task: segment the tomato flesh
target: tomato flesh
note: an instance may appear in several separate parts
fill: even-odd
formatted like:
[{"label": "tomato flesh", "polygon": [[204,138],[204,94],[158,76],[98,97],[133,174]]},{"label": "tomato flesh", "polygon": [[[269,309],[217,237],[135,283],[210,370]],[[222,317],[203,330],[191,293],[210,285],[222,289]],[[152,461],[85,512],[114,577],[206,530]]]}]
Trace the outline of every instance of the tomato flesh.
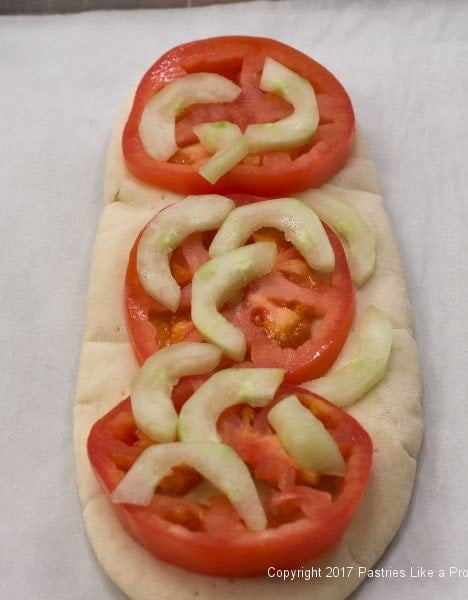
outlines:
[{"label": "tomato flesh", "polygon": [[[325,226],[335,254],[335,270],[330,276],[314,272],[291,244],[277,231],[266,228],[253,233],[252,241],[271,240],[277,243],[279,254],[274,268],[271,273],[255,281],[246,288],[243,294],[221,309],[222,314],[245,333],[248,348],[246,359],[256,366],[272,366],[286,369],[286,381],[300,383],[323,375],[335,361],[346,339],[353,320],[355,306],[354,291],[343,247],[334,232]],[[140,363],[166,345],[183,341],[203,341],[190,318],[191,277],[198,266],[209,259],[207,250],[211,237],[207,234],[193,234],[186,239],[173,254],[171,261],[172,274],[179,280],[182,291],[182,300],[178,311],[174,315],[150,297],[141,287],[136,267],[137,240],[130,254],[126,277],[126,309],[128,329],[136,355]],[[239,206],[248,198],[255,201],[256,197],[232,196]],[[219,368],[223,368],[232,363],[225,359]]]},{"label": "tomato flesh", "polygon": [[[349,523],[366,487],[372,460],[372,444],[368,435],[351,416],[325,400],[297,387],[282,384],[274,402],[293,393],[326,427],[337,443],[346,463],[345,477],[331,477],[303,472],[285,452],[267,422],[267,409],[253,409],[240,405],[224,412],[217,425],[223,441],[232,445],[258,480],[269,527],[262,533],[247,529],[224,495],[217,493],[200,503],[184,495],[198,483],[197,474],[186,467],[178,467],[161,483],[148,507],[113,503],[113,509],[127,532],[149,551],[160,559],[190,570],[211,575],[246,576],[264,574],[269,567],[294,568],[304,564],[327,550],[339,540]],[[110,494],[146,446],[134,422],[128,398],[93,425],[88,441],[88,452],[91,464],[106,494]]]},{"label": "tomato flesh", "polygon": [[[270,197],[288,194],[321,185],[335,174],[345,163],[351,151],[354,132],[354,116],[352,106],[346,91],[330,72],[314,60],[287,45],[270,39],[242,36],[228,36],[197,41],[174,48],[161,57],[145,74],[137,89],[131,111],[123,133],[122,146],[126,165],[132,174],[146,183],[185,194],[226,193],[250,193]],[[259,84],[266,55],[273,58],[308,80],[315,89],[320,116],[319,126],[310,143],[289,152],[272,152],[250,155],[212,185],[198,173],[198,168],[207,157],[193,132],[193,126],[199,123],[226,120],[236,123],[243,131],[249,123],[274,122],[289,115],[293,108],[280,97],[260,91]],[[159,161],[151,157],[145,150],[138,131],[140,120],[146,104],[167,83],[177,78],[193,72],[215,72],[229,78],[242,87],[241,95],[234,102],[191,106],[182,114],[176,124],[176,139],[180,150],[168,161]]]},{"label": "tomato flesh", "polygon": [[250,359],[254,365],[285,368],[287,372],[286,381],[298,383],[319,377],[328,371],[344,345],[353,320],[355,307],[354,292],[344,251],[340,241],[330,228],[324,225],[335,254],[336,267],[328,280],[308,267],[299,254],[292,248],[279,254],[275,270],[250,285],[244,302],[225,312],[225,316],[245,334],[250,353]]}]

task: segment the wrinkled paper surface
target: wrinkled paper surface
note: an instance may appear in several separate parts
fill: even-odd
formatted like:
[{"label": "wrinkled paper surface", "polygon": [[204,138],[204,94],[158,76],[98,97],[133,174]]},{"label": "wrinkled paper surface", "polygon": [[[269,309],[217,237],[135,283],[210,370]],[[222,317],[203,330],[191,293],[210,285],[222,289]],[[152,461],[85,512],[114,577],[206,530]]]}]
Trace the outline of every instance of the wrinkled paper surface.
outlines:
[{"label": "wrinkled paper surface", "polygon": [[[217,35],[238,33],[273,37],[291,44],[323,63],[341,80],[351,96],[359,122],[378,167],[387,210],[392,220],[406,273],[424,381],[425,436],[413,502],[400,532],[377,567],[407,570],[406,578],[381,578],[366,582],[353,597],[363,600],[379,599],[467,598],[468,578],[449,577],[448,568],[468,569],[467,399],[468,279],[468,5],[463,2],[313,2],[294,0],[167,10],[83,13],[78,15],[0,17],[0,107],[1,373],[1,501],[0,597],[15,600],[87,599],[114,600],[123,597],[101,571],[86,540],[75,485],[72,440],[72,406],[83,324],[90,260],[101,204],[106,147],[116,110],[142,75],[160,54],[183,41]],[[409,578],[410,567],[435,570],[434,579]],[[448,570],[445,580],[437,576],[439,568]]]}]

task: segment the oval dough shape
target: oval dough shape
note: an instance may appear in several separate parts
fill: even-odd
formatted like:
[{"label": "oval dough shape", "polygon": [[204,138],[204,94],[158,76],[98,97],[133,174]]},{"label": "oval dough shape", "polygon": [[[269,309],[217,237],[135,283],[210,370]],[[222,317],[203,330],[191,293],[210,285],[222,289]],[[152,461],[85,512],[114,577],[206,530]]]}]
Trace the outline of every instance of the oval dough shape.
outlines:
[{"label": "oval dough shape", "polygon": [[[331,550],[311,564],[324,572],[326,566],[355,567],[348,578],[300,578],[285,582],[275,577],[237,578],[210,577],[189,572],[157,560],[125,533],[114,515],[112,507],[94,480],[86,454],[87,435],[94,422],[123,398],[116,394],[115,377],[119,382],[118,391],[127,389],[137,365],[128,345],[128,335],[119,328],[124,321],[122,298],[127,256],[111,232],[116,226],[127,247],[138,233],[138,227],[165,205],[174,201],[175,195],[155,187],[152,191],[135,181],[125,168],[120,147],[121,134],[129,109],[128,103],[116,121],[108,154],[104,201],[120,208],[110,215],[105,209],[100,224],[93,258],[86,327],[87,334],[82,349],[75,415],[75,448],[78,484],[87,533],[94,551],[104,571],[128,597],[134,600],[153,600],[158,597],[191,600],[196,596],[205,600],[269,600],[273,598],[294,598],[300,600],[343,600],[366,579],[358,574],[359,565],[370,569],[383,553],[399,528],[409,504],[416,470],[416,460],[422,438],[421,387],[417,352],[411,329],[409,306],[402,268],[390,224],[379,194],[375,166],[362,139],[357,135],[353,153],[345,167],[326,184],[328,190],[353,205],[376,236],[376,269],[372,277],[356,292],[357,313],[353,329],[335,365],[345,364],[356,353],[358,316],[371,304],[387,312],[394,328],[394,339],[387,373],[380,382],[361,399],[346,409],[366,428],[374,443],[374,459],[369,485],[356,514],[341,541]],[[107,262],[112,263],[115,274],[112,298],[106,289],[107,282],[96,271],[102,272]],[[119,188],[128,180],[132,180],[131,202],[123,195],[117,200]],[[107,312],[98,308],[102,293],[110,305]],[[119,326],[118,337],[113,331]]]}]

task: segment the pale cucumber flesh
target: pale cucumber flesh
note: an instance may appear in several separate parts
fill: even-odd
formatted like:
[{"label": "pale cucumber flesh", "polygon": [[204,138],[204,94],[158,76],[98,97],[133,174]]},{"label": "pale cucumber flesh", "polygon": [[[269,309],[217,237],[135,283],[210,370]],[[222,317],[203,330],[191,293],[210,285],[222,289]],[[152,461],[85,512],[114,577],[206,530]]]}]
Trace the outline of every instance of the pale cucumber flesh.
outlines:
[{"label": "pale cucumber flesh", "polygon": [[279,95],[293,106],[294,112],[289,116],[274,123],[258,124],[252,124],[247,127],[245,134],[250,152],[263,152],[287,149],[301,146],[309,142],[318,127],[319,119],[319,113],[314,89],[308,81],[296,73],[267,56],[260,83],[261,90]]},{"label": "pale cucumber flesh", "polygon": [[314,416],[312,412],[302,405],[296,396],[290,395],[276,404],[268,413],[268,421],[275,431],[283,447],[290,454],[300,467],[306,470],[331,475],[343,475],[346,469],[346,465],[336,442],[319,419]]},{"label": "pale cucumber flesh", "polygon": [[215,368],[221,359],[221,352],[217,347],[210,344],[194,342],[184,342],[165,347],[147,359],[144,364],[137,372],[131,383],[131,395],[132,411],[138,428],[154,441],[163,442],[175,441],[178,416],[174,408],[171,397],[172,389],[180,377],[208,372]]},{"label": "pale cucumber flesh", "polygon": [[217,182],[220,178],[243,159],[248,153],[248,147],[245,138],[240,134],[238,138],[230,144],[222,147],[205,163],[200,167],[199,172],[206,180],[213,184]]},{"label": "pale cucumber flesh", "polygon": [[228,198],[213,194],[211,195],[189,196],[169,206],[156,214],[146,227],[139,242],[137,252],[137,269],[140,282],[142,286],[149,295],[171,311],[175,312],[180,304],[181,291],[170,270],[170,258],[173,251],[190,233],[205,231],[219,227],[227,215],[234,207],[234,202]]},{"label": "pale cucumber flesh", "polygon": [[305,388],[323,397],[341,407],[347,406],[359,399],[382,379],[386,372],[391,350],[393,334],[392,325],[387,315],[375,307],[369,306],[363,314],[359,322],[359,346],[357,354],[350,362],[318,379],[300,385]]},{"label": "pale cucumber flesh", "polygon": [[213,123],[202,123],[192,128],[195,134],[205,148],[214,154],[207,162],[202,165],[198,171],[205,179],[211,183],[215,183],[226,173],[241,161],[248,152],[247,142],[238,126],[228,121],[217,121]]},{"label": "pale cucumber flesh", "polygon": [[328,224],[347,243],[347,257],[352,279],[357,286],[362,286],[374,272],[376,261],[375,247],[376,243],[375,236],[371,229],[365,224],[357,210],[349,203],[333,195],[332,189],[328,186],[324,186],[323,188],[309,191],[300,196],[308,206],[314,210],[321,220]]},{"label": "pale cucumber flesh", "polygon": [[178,436],[181,441],[221,441],[216,426],[217,421],[221,413],[226,409],[237,404],[245,403],[253,407],[266,406],[273,398],[284,377],[284,370],[271,368],[233,368],[220,371],[211,376],[186,402],[180,411],[178,426]]},{"label": "pale cucumber flesh", "polygon": [[243,360],[246,350],[246,344],[244,334],[220,314],[219,310],[231,296],[244,287],[254,279],[271,271],[275,262],[277,253],[276,244],[272,242],[258,242],[231,251],[210,260],[196,270],[192,282],[192,319],[197,329],[207,340],[221,348],[224,353],[231,358],[238,361]]},{"label": "pale cucumber flesh", "polygon": [[139,134],[146,152],[157,160],[166,161],[178,150],[175,135],[175,119],[186,108],[191,105],[201,103],[232,102],[242,92],[241,88],[225,77],[214,73],[192,73],[176,79],[170,82],[148,102],[143,111],[139,125]]},{"label": "pale cucumber flesh", "polygon": [[217,122],[202,123],[194,126],[193,131],[199,139],[204,148],[210,152],[215,153],[224,148],[231,145],[239,139],[242,135],[240,128],[234,123],[227,121],[219,121]]},{"label": "pale cucumber flesh", "polygon": [[183,464],[195,469],[217,488],[224,493],[249,528],[256,531],[265,530],[267,523],[266,516],[248,468],[231,447],[217,442],[177,442],[165,444],[155,445],[145,449],[112,493],[112,502],[149,506],[155,490],[163,478],[175,466]]},{"label": "pale cucumber flesh", "polygon": [[292,243],[303,256],[311,268],[326,272],[334,270],[335,258],[334,253],[327,235],[320,220],[313,210],[300,200],[293,198],[281,198],[262,201],[235,208],[226,218],[220,227],[209,248],[209,253],[211,257],[219,256],[230,250],[242,246],[257,229],[264,227],[273,227],[284,233],[286,239]]}]

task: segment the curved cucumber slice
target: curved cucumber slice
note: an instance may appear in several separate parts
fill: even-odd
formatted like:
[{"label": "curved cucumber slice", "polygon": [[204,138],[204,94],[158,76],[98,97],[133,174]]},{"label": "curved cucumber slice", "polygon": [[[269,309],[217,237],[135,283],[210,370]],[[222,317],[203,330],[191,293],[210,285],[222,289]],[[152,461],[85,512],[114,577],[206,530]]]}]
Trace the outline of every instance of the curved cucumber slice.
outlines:
[{"label": "curved cucumber slice", "polygon": [[221,121],[212,123],[205,123],[195,126],[193,129],[203,146],[210,151],[215,153],[199,170],[200,174],[211,183],[214,184],[223,175],[244,158],[248,153],[248,147],[247,142],[238,126],[228,121]]},{"label": "curved cucumber slice", "polygon": [[215,195],[203,195],[199,196],[189,196],[173,204],[156,214],[146,227],[138,245],[137,256],[137,269],[140,282],[147,293],[173,312],[179,307],[181,292],[179,286],[171,274],[169,262],[171,253],[186,236],[197,231],[205,231],[219,227],[227,215],[234,207],[233,201],[226,197]]},{"label": "curved cucumber slice", "polygon": [[234,123],[227,121],[220,121],[216,122],[212,122],[199,124],[193,127],[193,131],[199,139],[204,148],[210,152],[214,153],[225,147],[230,146],[242,136],[242,133],[239,127]]},{"label": "curved cucumber slice", "polygon": [[175,135],[175,119],[188,106],[199,103],[230,102],[236,99],[241,92],[241,88],[228,79],[220,75],[212,73],[193,73],[176,79],[167,84],[163,89],[156,93],[148,103],[143,111],[139,125],[139,134],[146,152],[156,159],[162,161],[168,160],[177,150]]},{"label": "curved cucumber slice", "polygon": [[217,488],[225,494],[246,524],[252,530],[258,531],[266,529],[266,516],[254,483],[247,467],[231,447],[217,442],[201,442],[185,443],[178,442],[151,446],[143,452],[114,491],[111,498],[113,502],[134,504],[147,506],[151,502],[155,489],[166,474],[175,466],[185,464],[195,469]]},{"label": "curved cucumber slice", "polygon": [[246,129],[245,134],[250,152],[262,152],[286,149],[300,146],[308,143],[315,132],[319,122],[319,113],[314,89],[308,81],[293,71],[267,56],[265,63],[260,84],[262,90],[276,94],[282,97],[294,107],[294,112],[288,117],[273,123],[259,124],[251,124]]},{"label": "curved cucumber slice", "polygon": [[276,432],[281,443],[286,450],[302,468],[323,474],[336,475],[343,475],[346,469],[345,462],[335,441],[319,419],[314,416],[307,408],[302,405],[296,396],[290,395],[275,405],[268,413],[268,421]]},{"label": "curved cucumber slice", "polygon": [[380,381],[386,372],[392,344],[393,332],[391,323],[387,315],[382,311],[370,305],[362,315],[359,326],[359,347],[357,355],[346,365],[318,379],[302,384],[303,387],[323,397],[339,406],[346,406],[359,399],[370,389]]},{"label": "curved cucumber slice", "polygon": [[244,287],[252,280],[269,272],[272,268],[276,259],[277,251],[275,242],[258,242],[226,253],[207,262],[197,269],[192,280],[192,307],[191,314],[193,322],[200,333],[207,339],[221,348],[226,355],[238,361],[243,360],[246,349],[246,344],[244,334],[221,315],[218,311],[231,296]]},{"label": "curved cucumber slice", "polygon": [[362,219],[358,211],[348,203],[334,196],[324,189],[309,191],[303,201],[325,222],[347,242],[348,247],[347,257],[353,282],[361,287],[374,272],[376,259],[375,248],[375,236]]},{"label": "curved cucumber slice", "polygon": [[247,368],[237,369],[233,368],[220,371],[211,376],[185,403],[179,415],[178,432],[180,440],[189,442],[202,441],[221,441],[216,428],[217,421],[221,413],[226,409],[237,404],[245,403],[253,407],[262,407],[267,405],[274,396],[284,377],[284,370],[271,368]]},{"label": "curved cucumber slice", "polygon": [[324,229],[319,219],[313,210],[300,200],[292,198],[283,198],[258,202],[236,208],[228,215],[215,236],[209,248],[209,253],[211,257],[219,256],[232,249],[243,245],[253,232],[262,227],[273,227],[285,233],[286,239],[291,242],[304,257],[307,262],[312,268],[322,271],[331,272],[334,268],[335,258],[331,245]]},{"label": "curved cucumber slice", "polygon": [[181,376],[198,374],[208,372],[215,368],[221,359],[221,351],[211,344],[191,342],[184,342],[165,347],[146,360],[144,364],[138,371],[131,384],[131,401],[133,414],[138,428],[155,441],[162,442],[173,441],[176,436],[177,422],[178,416],[174,408],[171,398],[172,389]]}]

